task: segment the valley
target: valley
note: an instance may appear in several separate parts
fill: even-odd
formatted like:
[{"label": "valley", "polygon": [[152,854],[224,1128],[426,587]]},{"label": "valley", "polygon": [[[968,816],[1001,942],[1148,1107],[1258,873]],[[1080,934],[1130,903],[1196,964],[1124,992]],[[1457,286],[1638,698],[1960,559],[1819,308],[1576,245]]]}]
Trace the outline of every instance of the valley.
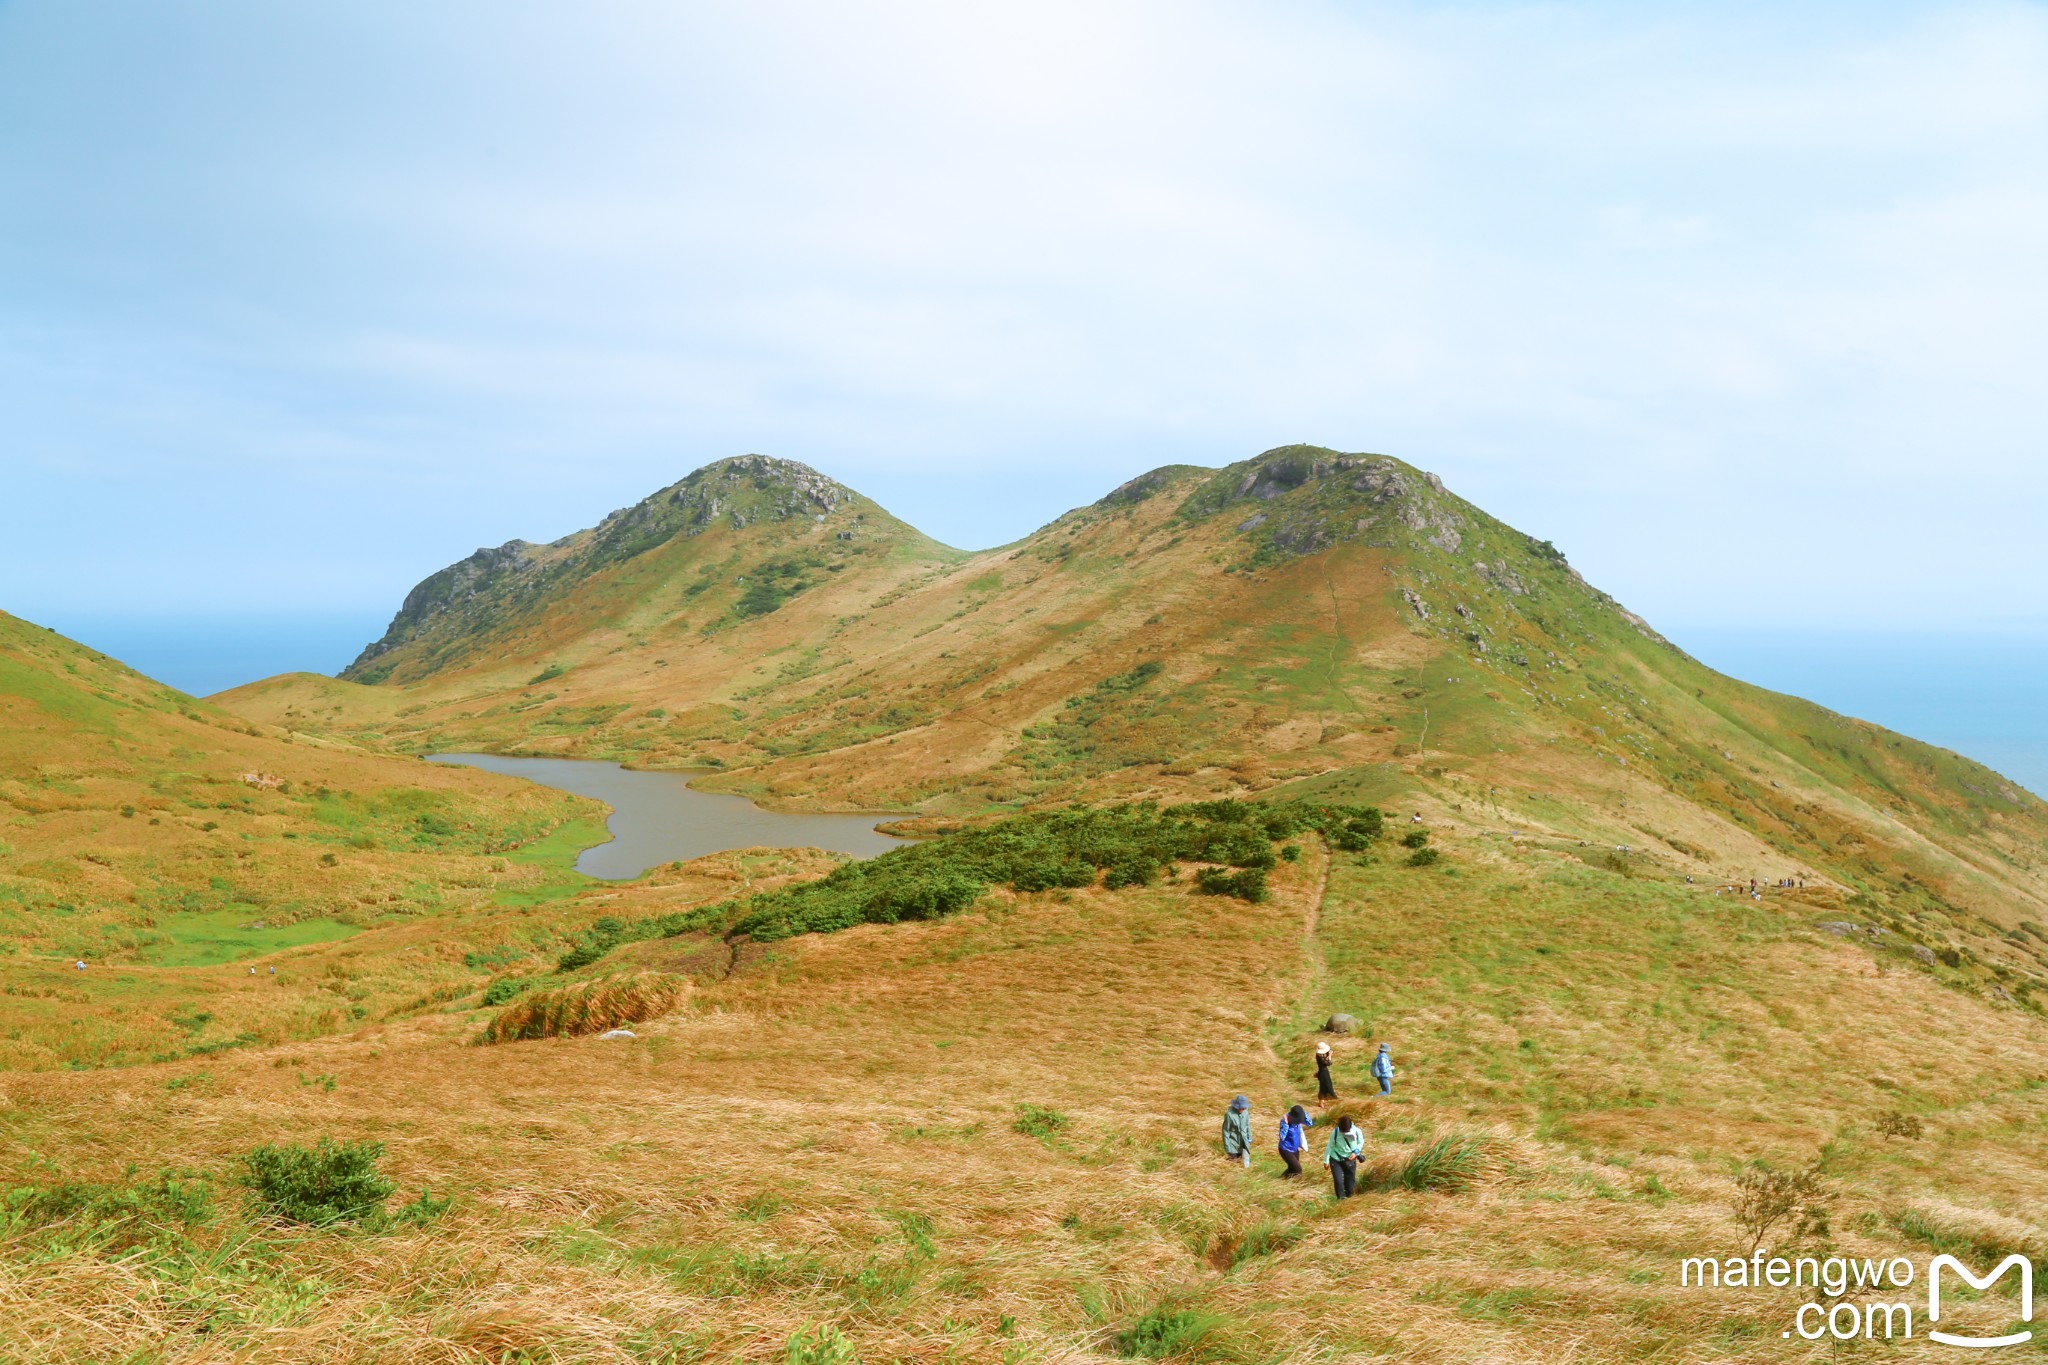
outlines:
[{"label": "valley", "polygon": [[[1390,457],[1285,446],[1221,470],[1168,465],[1006,547],[970,554],[939,545],[813,469],[756,455],[715,463],[571,538],[485,550],[427,578],[345,676],[285,675],[196,700],[31,623],[0,616],[0,1230],[0,1356],[26,1361],[847,1362],[855,1360],[1524,1361],[1942,1358],[1926,1339],[1843,1343],[1791,1334],[1807,1290],[1704,1291],[1679,1281],[1684,1257],[2048,1255],[2039,1173],[2048,1154],[2048,809],[1968,759],[1712,672],[1578,575],[1563,557]],[[734,847],[601,881],[575,869],[607,836],[603,803],[425,755],[593,759],[809,819],[879,811],[911,843],[863,862],[817,848]],[[306,1217],[266,1194],[258,1151],[372,1142],[385,1193],[337,1218]],[[1304,1180],[1282,1180],[1271,1129],[1288,1104],[1313,1101],[1315,1043],[1333,1047],[1340,1100],[1319,1112]],[[1366,1132],[1364,1191],[1338,1203],[1316,1162],[1339,1115]],[[2005,1331],[2019,1304],[1998,1289],[1954,1301],[1943,1326]],[[1254,1105],[1253,1168],[1223,1161],[1217,1124],[1233,1093]],[[1391,1097],[1375,1097],[1367,1066],[1385,1041],[1398,1068]]]}]

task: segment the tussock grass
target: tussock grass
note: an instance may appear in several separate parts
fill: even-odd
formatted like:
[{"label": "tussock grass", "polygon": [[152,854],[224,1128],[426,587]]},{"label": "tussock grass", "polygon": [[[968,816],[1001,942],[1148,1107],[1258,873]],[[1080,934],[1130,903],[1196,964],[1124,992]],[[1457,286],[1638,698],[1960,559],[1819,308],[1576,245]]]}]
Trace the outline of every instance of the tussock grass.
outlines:
[{"label": "tussock grass", "polygon": [[687,978],[663,973],[643,972],[533,991],[503,1010],[487,1025],[480,1041],[486,1044],[555,1037],[585,1036],[657,1018],[674,1010],[692,988]]},{"label": "tussock grass", "polygon": [[1118,1354],[1131,1358],[1169,1360],[1212,1360],[1217,1358],[1221,1335],[1229,1324],[1229,1319],[1223,1315],[1169,1302],[1154,1308],[1138,1317],[1113,1337],[1113,1344]]},{"label": "tussock grass", "polygon": [[1383,1157],[1359,1172],[1360,1189],[1400,1189],[1454,1193],[1464,1191],[1502,1172],[1505,1165],[1499,1143],[1488,1135],[1457,1133],[1441,1137],[1405,1157]]}]

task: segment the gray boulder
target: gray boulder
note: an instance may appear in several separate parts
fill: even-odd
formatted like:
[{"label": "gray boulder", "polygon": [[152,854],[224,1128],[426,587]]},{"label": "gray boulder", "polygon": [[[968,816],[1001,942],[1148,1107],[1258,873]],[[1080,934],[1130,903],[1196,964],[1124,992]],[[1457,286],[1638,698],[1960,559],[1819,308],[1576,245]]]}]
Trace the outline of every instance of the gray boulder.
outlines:
[{"label": "gray boulder", "polygon": [[1341,1012],[1331,1015],[1325,1026],[1325,1030],[1332,1033],[1345,1034],[1356,1032],[1361,1027],[1359,1019],[1350,1014]]}]

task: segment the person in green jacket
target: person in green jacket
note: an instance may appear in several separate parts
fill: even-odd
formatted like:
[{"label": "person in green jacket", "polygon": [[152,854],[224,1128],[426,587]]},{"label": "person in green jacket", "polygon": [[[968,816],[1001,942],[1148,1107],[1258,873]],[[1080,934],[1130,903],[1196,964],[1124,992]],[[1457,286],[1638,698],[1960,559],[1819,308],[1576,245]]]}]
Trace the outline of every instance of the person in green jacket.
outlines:
[{"label": "person in green jacket", "polygon": [[1336,1198],[1341,1200],[1355,1195],[1358,1163],[1364,1149],[1363,1135],[1348,1116],[1339,1119],[1326,1147],[1325,1161],[1331,1172]]},{"label": "person in green jacket", "polygon": [[1222,1122],[1222,1141],[1227,1158],[1249,1168],[1251,1164],[1252,1127],[1249,1113],[1250,1105],[1247,1096],[1239,1095],[1232,1100]]}]

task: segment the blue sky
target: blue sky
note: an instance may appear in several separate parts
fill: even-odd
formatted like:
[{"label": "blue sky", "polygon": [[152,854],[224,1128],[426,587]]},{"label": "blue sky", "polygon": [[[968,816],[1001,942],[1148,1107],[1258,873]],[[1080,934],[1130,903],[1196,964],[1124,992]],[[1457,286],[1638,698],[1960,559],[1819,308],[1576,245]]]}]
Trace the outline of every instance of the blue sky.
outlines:
[{"label": "blue sky", "polygon": [[422,576],[480,545],[565,534],[717,457],[756,450],[812,462],[954,545],[999,544],[1161,462],[1223,463],[1296,439],[1398,455],[1570,554],[1588,577],[1672,632],[1953,630],[2040,635],[2048,485],[2048,7],[2039,4],[1569,5],[1310,3],[742,4],[77,3],[0,2],[0,607],[115,646],[145,629],[243,651],[250,667],[339,666]]}]

